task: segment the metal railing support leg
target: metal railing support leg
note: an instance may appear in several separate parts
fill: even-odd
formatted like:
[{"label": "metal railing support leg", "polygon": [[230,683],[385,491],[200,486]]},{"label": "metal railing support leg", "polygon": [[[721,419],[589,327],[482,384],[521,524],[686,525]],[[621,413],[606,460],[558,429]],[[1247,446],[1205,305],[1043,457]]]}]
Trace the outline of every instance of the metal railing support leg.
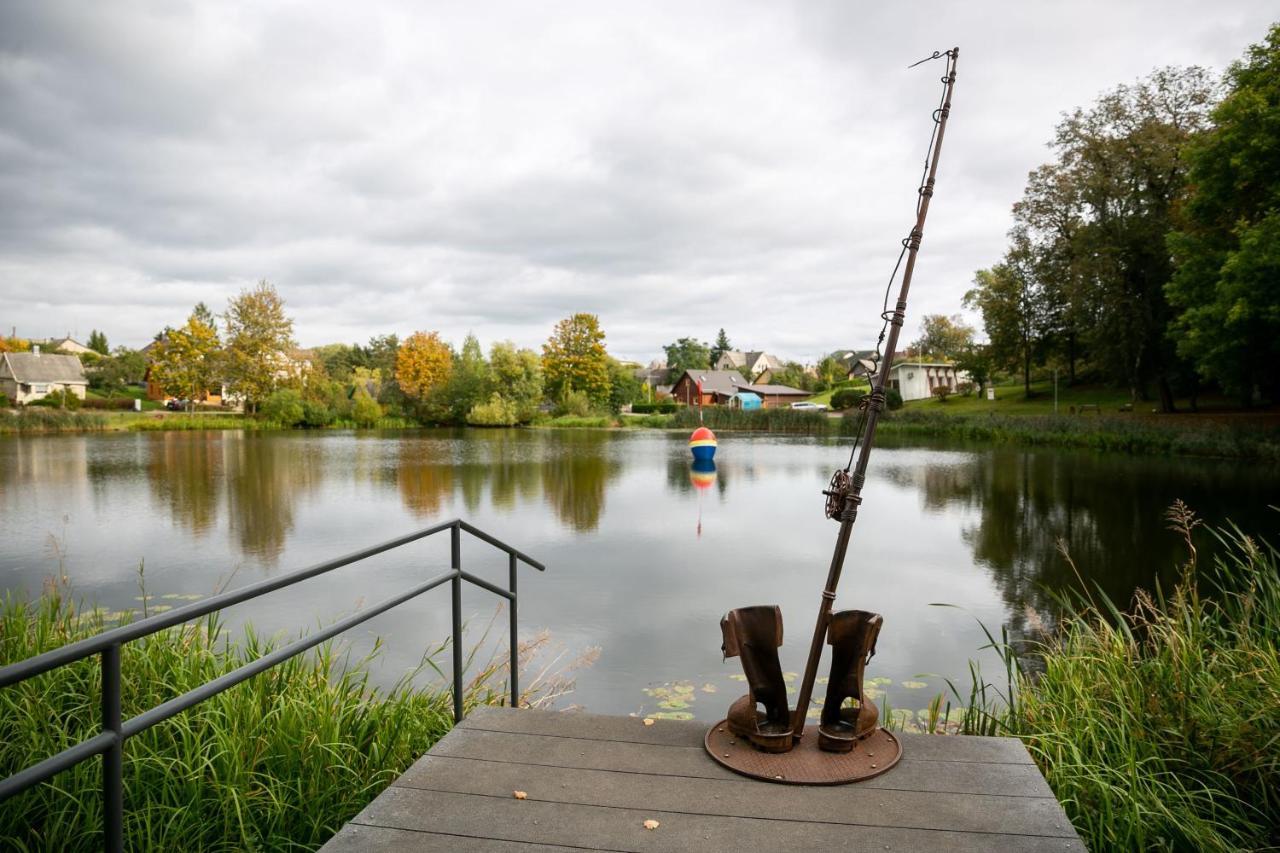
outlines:
[{"label": "metal railing support leg", "polygon": [[510,646],[510,678],[511,708],[520,708],[519,675],[519,655],[517,621],[517,557],[513,554],[509,554],[509,589],[511,593],[509,638]]},{"label": "metal railing support leg", "polygon": [[114,745],[104,752],[102,762],[103,784],[104,848],[109,853],[123,853],[123,747],[121,693],[121,647],[118,643],[105,648],[101,655],[102,683],[101,704],[103,730],[115,733],[117,739]]},{"label": "metal railing support leg", "polygon": [[451,529],[451,564],[455,574],[451,582],[452,604],[453,691],[454,721],[458,724],[464,717],[462,638],[461,599],[462,580],[461,576],[460,527],[456,523]]}]

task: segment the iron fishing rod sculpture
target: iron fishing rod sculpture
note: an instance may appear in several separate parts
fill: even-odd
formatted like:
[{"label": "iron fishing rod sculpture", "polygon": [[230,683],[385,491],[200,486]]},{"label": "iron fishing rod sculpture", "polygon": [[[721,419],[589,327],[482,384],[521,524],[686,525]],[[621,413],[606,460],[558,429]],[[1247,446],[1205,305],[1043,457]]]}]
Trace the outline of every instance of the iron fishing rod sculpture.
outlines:
[{"label": "iron fishing rod sculpture", "polygon": [[[886,403],[887,376],[894,359],[936,177],[956,76],[959,47],[935,53],[918,63],[946,57],[940,106],[933,113],[933,128],[918,192],[917,219],[903,246],[886,288],[881,317],[883,322],[873,359],[863,362],[873,376],[871,393],[864,398],[849,462],[832,476],[826,495],[826,516],[840,523],[795,709],[788,709],[786,685],[778,655],[783,639],[782,613],[776,604],[732,609],[721,621],[724,655],[741,659],[749,692],[731,705],[726,719],[711,727],[705,738],[706,750],[720,763],[737,772],[765,780],[801,784],[841,784],[873,777],[890,769],[902,757],[900,741],[878,724],[878,710],[864,692],[864,670],[873,655],[883,618],[862,609],[831,613],[862,493],[878,421]],[[805,725],[824,642],[832,646],[831,668],[816,737]],[[897,303],[890,312],[888,298],[899,269],[903,270]]]}]

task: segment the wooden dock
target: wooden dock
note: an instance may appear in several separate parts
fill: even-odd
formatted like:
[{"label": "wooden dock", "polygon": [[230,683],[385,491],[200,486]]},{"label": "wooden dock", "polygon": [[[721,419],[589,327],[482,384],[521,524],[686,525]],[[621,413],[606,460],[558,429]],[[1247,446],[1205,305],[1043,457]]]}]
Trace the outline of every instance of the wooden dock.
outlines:
[{"label": "wooden dock", "polygon": [[1084,851],[1084,846],[1022,744],[1017,739],[902,735],[904,758],[890,773],[858,784],[834,787],[775,785],[745,779],[717,765],[703,752],[704,723],[660,720],[648,727],[638,718],[487,708],[475,711],[326,844],[322,853],[371,850],[512,853],[516,851],[801,851]]}]

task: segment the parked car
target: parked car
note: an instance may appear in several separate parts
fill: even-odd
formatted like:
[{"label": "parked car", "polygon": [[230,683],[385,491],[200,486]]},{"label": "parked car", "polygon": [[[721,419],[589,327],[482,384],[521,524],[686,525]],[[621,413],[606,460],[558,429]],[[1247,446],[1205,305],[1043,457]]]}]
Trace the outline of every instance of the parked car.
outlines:
[{"label": "parked car", "polygon": [[176,399],[170,399],[165,402],[165,408],[170,411],[184,411],[187,407],[187,401]]},{"label": "parked car", "polygon": [[806,401],[794,402],[790,404],[790,408],[794,410],[817,411],[827,411],[829,407],[825,404],[817,403]]}]

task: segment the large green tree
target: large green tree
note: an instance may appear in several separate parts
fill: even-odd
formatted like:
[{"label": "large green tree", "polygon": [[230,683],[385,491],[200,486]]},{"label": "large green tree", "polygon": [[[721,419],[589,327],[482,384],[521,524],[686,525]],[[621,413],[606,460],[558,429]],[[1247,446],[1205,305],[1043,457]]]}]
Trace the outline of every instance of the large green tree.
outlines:
[{"label": "large green tree", "polygon": [[710,348],[709,359],[710,364],[713,368],[724,353],[733,349],[724,328],[720,328],[714,343]]},{"label": "large green tree", "polygon": [[254,410],[277,386],[290,380],[290,354],[293,347],[293,321],[285,313],[284,302],[273,285],[263,279],[255,288],[245,290],[230,301],[225,316],[226,335],[225,368],[230,391],[243,396],[247,408]]},{"label": "large green tree", "polygon": [[1172,263],[1164,242],[1186,183],[1185,146],[1206,123],[1217,88],[1204,68],[1162,68],[1143,80],[1106,92],[1091,107],[1074,110],[1058,126],[1051,147],[1057,158],[1031,174],[1023,200],[1015,207],[1016,228],[1027,244],[1025,272],[1034,278],[1040,301],[1039,314],[1046,348],[1068,363],[1072,371],[1082,348],[1104,377],[1145,398],[1153,382],[1165,409],[1172,409],[1173,390],[1187,370],[1166,336],[1171,313],[1164,289],[1172,274]]},{"label": "large green tree", "polygon": [[1192,361],[1199,373],[1249,404],[1257,394],[1273,402],[1280,400],[1280,263],[1280,23],[1227,71],[1228,92],[1212,113],[1213,126],[1188,147],[1191,191],[1168,243],[1178,268],[1165,290],[1177,314],[1170,333],[1179,353]]},{"label": "large green tree", "polygon": [[104,332],[94,329],[90,334],[87,343],[88,348],[101,355],[106,357],[109,353],[109,348],[107,338]]},{"label": "large green tree", "polygon": [[683,337],[672,343],[664,346],[668,369],[672,372],[673,381],[686,370],[696,371],[709,369],[714,363],[711,356],[711,349],[704,343],[690,337]]},{"label": "large green tree", "polygon": [[492,392],[498,394],[502,400],[514,406],[515,422],[525,423],[533,419],[542,401],[544,387],[541,361],[534,351],[527,349],[518,349],[511,341],[495,342],[490,349],[489,370]]},{"label": "large green tree", "polygon": [[965,306],[980,311],[989,341],[987,351],[991,361],[1003,368],[1021,372],[1024,380],[1024,394],[1031,396],[1031,371],[1044,337],[1044,301],[1039,285],[1031,269],[1032,264],[1025,239],[1015,232],[1014,245],[1002,263],[976,273],[973,287],[964,297]]},{"label": "large green tree", "polygon": [[606,406],[609,402],[611,384],[604,333],[596,316],[588,313],[578,313],[559,321],[543,348],[542,359],[545,384],[549,395],[558,400],[569,390],[585,394],[595,405]]},{"label": "large green tree", "polygon": [[929,314],[923,316],[921,337],[912,344],[921,356],[934,356],[950,359],[958,357],[973,341],[974,329],[964,322],[960,315]]}]

